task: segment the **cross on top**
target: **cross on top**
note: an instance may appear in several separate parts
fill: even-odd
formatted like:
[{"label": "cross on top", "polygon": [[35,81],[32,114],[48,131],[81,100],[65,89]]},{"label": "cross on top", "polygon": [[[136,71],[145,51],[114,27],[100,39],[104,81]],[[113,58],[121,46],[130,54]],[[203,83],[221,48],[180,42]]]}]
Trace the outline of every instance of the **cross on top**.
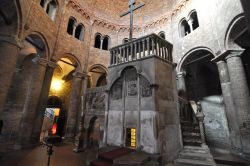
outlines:
[{"label": "cross on top", "polygon": [[136,1],[134,0],[129,0],[129,1],[128,5],[130,9],[124,13],[119,16],[121,17],[125,16],[129,14],[130,14],[130,31],[129,38],[130,42],[132,40],[133,32],[133,11],[134,11],[144,6],[145,4],[146,3],[141,3],[137,6],[135,6]]}]

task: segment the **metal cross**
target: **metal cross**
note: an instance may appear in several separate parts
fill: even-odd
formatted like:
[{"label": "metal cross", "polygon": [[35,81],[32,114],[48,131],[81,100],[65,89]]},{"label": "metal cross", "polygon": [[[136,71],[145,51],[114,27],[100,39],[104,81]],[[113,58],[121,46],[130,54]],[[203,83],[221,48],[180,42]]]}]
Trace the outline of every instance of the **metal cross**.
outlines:
[{"label": "metal cross", "polygon": [[133,33],[133,11],[134,11],[144,6],[146,4],[142,2],[143,3],[141,3],[137,6],[135,6],[135,0],[130,0],[128,6],[129,4],[129,7],[130,9],[124,13],[119,16],[122,17],[126,15],[130,14],[130,28],[129,41],[133,40],[132,39]]}]

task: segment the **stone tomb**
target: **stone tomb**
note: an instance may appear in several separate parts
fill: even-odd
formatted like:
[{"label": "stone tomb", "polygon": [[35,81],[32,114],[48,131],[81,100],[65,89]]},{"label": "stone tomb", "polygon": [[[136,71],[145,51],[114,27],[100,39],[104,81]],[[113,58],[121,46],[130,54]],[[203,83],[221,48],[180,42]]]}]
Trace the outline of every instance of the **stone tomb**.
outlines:
[{"label": "stone tomb", "polygon": [[[170,161],[176,156],[178,151],[181,147],[180,124],[179,119],[179,114],[177,110],[176,77],[173,63],[169,60],[170,54],[167,58],[167,52],[171,54],[171,51],[166,49],[168,45],[171,49],[170,43],[161,44],[157,42],[168,42],[153,34],[143,38],[137,39],[121,46],[126,49],[126,46],[132,46],[134,42],[139,43],[143,39],[147,38],[150,40],[144,40],[151,43],[146,47],[133,45],[138,48],[131,52],[124,52],[120,54],[112,54],[115,49],[119,49],[120,46],[111,49],[111,55],[113,59],[123,59],[119,62],[113,62],[109,68],[108,87],[108,106],[106,112],[106,127],[105,140],[108,145],[122,146],[132,148],[153,154],[159,154],[163,155],[165,159]],[[147,43],[140,43],[147,45]],[[162,53],[164,49],[166,52]],[[118,56],[115,58],[112,56]]]}]

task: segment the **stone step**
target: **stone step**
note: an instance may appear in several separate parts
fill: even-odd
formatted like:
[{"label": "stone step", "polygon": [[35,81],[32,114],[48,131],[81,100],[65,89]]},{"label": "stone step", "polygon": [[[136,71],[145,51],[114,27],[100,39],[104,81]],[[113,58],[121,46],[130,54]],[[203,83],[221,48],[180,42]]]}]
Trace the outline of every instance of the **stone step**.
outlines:
[{"label": "stone step", "polygon": [[183,132],[182,135],[185,136],[199,136],[200,137],[201,136],[200,132]]},{"label": "stone step", "polygon": [[199,133],[200,133],[200,129],[199,128],[195,128],[185,127],[183,128],[182,129],[182,133],[186,132]]},{"label": "stone step", "polygon": [[191,139],[183,138],[183,144],[186,145],[196,146],[200,146],[202,142],[201,143],[201,139]]},{"label": "stone step", "polygon": [[193,152],[189,152],[181,151],[183,152],[179,153],[179,158],[187,159],[202,160],[213,161],[213,156],[211,154],[207,153],[201,153]]},{"label": "stone step", "polygon": [[189,133],[191,134],[186,134],[184,135],[183,133],[183,139],[201,139],[201,137],[199,133]]},{"label": "stone step", "polygon": [[210,153],[209,149],[205,147],[193,146],[184,146],[183,151],[182,149],[183,152],[192,153],[201,153],[206,154]]},{"label": "stone step", "polygon": [[216,164],[212,161],[202,161],[200,160],[186,159],[179,158],[175,160],[175,166],[216,166]]}]

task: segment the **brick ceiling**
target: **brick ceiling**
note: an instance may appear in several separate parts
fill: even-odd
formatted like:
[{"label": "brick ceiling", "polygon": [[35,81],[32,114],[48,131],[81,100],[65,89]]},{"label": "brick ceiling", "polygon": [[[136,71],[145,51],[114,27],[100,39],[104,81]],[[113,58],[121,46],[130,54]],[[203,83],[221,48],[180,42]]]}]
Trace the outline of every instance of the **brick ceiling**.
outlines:
[{"label": "brick ceiling", "polygon": [[[79,0],[79,1],[83,7],[88,9],[97,17],[118,23],[126,25],[127,24],[129,24],[129,16],[126,16],[122,18],[120,18],[120,14],[128,10],[128,4],[129,0]],[[170,13],[174,5],[180,1],[181,0],[136,0],[136,2],[137,6],[140,2],[144,2],[146,5],[142,8],[136,11],[135,14],[135,24],[142,24],[162,15],[168,13],[169,11]]]}]

